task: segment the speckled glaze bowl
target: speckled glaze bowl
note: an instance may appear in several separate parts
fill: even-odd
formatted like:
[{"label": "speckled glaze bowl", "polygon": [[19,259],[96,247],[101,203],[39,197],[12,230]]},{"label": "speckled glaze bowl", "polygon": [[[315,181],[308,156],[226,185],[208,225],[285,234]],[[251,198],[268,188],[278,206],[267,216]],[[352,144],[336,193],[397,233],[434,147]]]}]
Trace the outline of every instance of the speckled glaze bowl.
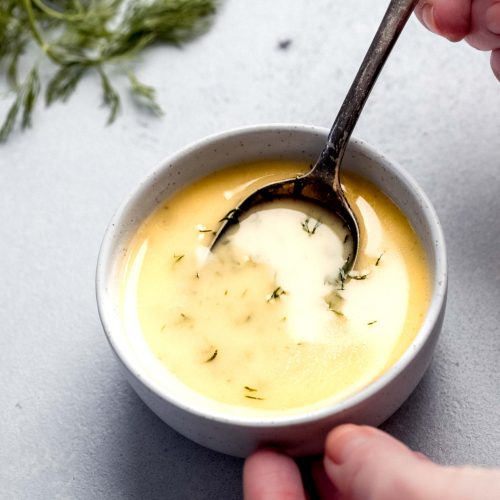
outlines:
[{"label": "speckled glaze bowl", "polygon": [[302,125],[261,125],[222,133],[202,140],[169,157],[143,181],[118,210],[106,231],[98,261],[96,283],[99,314],[109,342],[121,365],[126,377],[141,399],[163,420],[178,432],[200,444],[224,453],[244,457],[261,445],[275,446],[294,456],[314,454],[322,451],[325,436],[333,426],[347,422],[379,425],[401,405],[419,382],[429,364],[442,324],[445,310],[447,283],[447,271],[444,238],[438,218],[427,197],[407,173],[369,146],[352,138],[344,159],[345,168],[357,173],[371,181],[397,204],[407,217],[420,237],[427,255],[431,273],[432,297],[426,318],[414,341],[397,362],[381,376],[362,390],[345,400],[332,404],[326,401],[322,407],[280,415],[275,412],[271,414],[235,412],[229,407],[207,399],[184,386],[172,376],[154,372],[149,368],[154,361],[139,333],[136,339],[130,337],[123,326],[120,308],[120,279],[121,267],[131,238],[143,220],[162,201],[179,189],[212,172],[237,163],[262,159],[293,159],[313,162],[322,148],[329,132],[325,129]]}]

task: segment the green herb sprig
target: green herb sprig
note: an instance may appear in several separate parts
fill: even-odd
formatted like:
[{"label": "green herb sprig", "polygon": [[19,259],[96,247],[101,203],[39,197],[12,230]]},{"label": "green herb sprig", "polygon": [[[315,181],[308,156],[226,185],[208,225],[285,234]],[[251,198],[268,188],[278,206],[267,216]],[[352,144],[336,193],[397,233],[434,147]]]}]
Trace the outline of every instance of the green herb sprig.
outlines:
[{"label": "green herb sprig", "polygon": [[[100,80],[104,105],[109,109],[108,124],[114,121],[120,109],[121,98],[110,79],[109,68],[117,68],[127,76],[131,93],[137,102],[155,114],[162,114],[154,89],[140,81],[131,67],[133,60],[147,47],[155,43],[161,43],[179,46],[207,30],[219,0],[0,0],[0,75],[4,75],[13,99],[3,122],[0,126],[0,142],[6,141],[18,122],[21,130],[31,126],[33,114],[43,85],[45,89],[45,101],[48,106],[56,101],[65,101],[72,95],[83,76],[92,71],[97,73]],[[41,59],[48,59],[55,70],[47,82],[42,85],[39,76],[39,63]],[[30,69],[22,80],[18,75],[21,59]]]}]

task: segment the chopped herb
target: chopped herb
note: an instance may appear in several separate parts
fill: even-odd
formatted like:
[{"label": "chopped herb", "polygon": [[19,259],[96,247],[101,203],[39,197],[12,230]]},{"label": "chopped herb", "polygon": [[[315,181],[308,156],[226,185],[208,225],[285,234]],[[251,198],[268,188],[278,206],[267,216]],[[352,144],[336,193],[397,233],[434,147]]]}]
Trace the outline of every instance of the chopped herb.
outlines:
[{"label": "chopped herb", "polygon": [[224,295],[227,296],[228,294],[228,290],[225,290]]},{"label": "chopped herb", "polygon": [[211,356],[211,357],[206,360],[205,362],[207,363],[212,361],[216,358],[218,354],[218,350],[216,348],[215,350]]},{"label": "chopped herb", "polygon": [[338,316],[344,317],[345,316],[342,312],[337,310],[338,309],[334,309],[331,303],[328,303],[328,310],[332,312]]},{"label": "chopped herb", "polygon": [[348,277],[355,280],[366,280],[370,273],[360,274],[354,274],[350,273],[349,272]]},{"label": "chopped herb", "polygon": [[339,268],[339,273],[337,279],[337,283],[341,286],[338,290],[342,291],[345,290],[345,281],[347,280],[348,276],[348,271],[350,263],[351,257],[350,253],[346,260],[341,268]]},{"label": "chopped herb", "polygon": [[258,397],[250,395],[245,395],[246,398],[256,400],[264,400],[264,398],[260,397]]},{"label": "chopped herb", "polygon": [[244,390],[245,389],[248,391],[253,392],[257,392],[257,389],[253,388],[249,386],[244,386]]},{"label": "chopped herb", "polygon": [[287,317],[285,316],[280,320],[283,322],[285,322],[287,319]]},{"label": "chopped herb", "polygon": [[267,296],[267,302],[270,302],[271,300],[280,298],[281,295],[285,295],[288,293],[279,286],[271,293],[271,294]]},{"label": "chopped herb", "polygon": [[185,254],[179,255],[174,254],[173,256],[175,263],[177,263],[184,258]]},{"label": "chopped herb", "polygon": [[195,278],[197,279],[201,278],[200,277],[199,273],[197,272],[196,271]]},{"label": "chopped herb", "polygon": [[343,267],[341,268],[339,268],[339,273],[337,281],[339,282],[340,286],[339,290],[344,290],[345,288],[345,283],[347,276]]},{"label": "chopped herb", "polygon": [[249,289],[246,289],[242,292],[241,297],[243,297],[247,294],[248,290]]},{"label": "chopped herb", "polygon": [[246,323],[250,321],[252,317],[251,315],[248,315],[245,319],[244,323],[245,322]]},{"label": "chopped herb", "polygon": [[216,234],[213,230],[209,229],[198,229],[198,232],[201,233],[208,233],[210,232]]},{"label": "chopped herb", "polygon": [[184,320],[189,320],[190,318],[185,314],[184,313],[180,313],[181,318]]},{"label": "chopped herb", "polygon": [[311,228],[311,222],[312,222],[311,218],[307,217],[301,224],[301,225],[303,229],[309,236],[314,235],[316,231],[322,223],[320,221],[316,220],[313,226]]},{"label": "chopped herb", "polygon": [[370,326],[378,322],[376,321],[378,320],[375,320],[370,322],[366,325]]},{"label": "chopped herb", "polygon": [[382,258],[385,253],[386,252],[382,252],[378,258],[377,259],[375,263],[375,266],[378,266]]},{"label": "chopped herb", "polygon": [[239,216],[241,215],[242,211],[241,209],[237,207],[238,208],[231,209],[219,222],[227,221],[228,223],[237,224],[239,223]]}]

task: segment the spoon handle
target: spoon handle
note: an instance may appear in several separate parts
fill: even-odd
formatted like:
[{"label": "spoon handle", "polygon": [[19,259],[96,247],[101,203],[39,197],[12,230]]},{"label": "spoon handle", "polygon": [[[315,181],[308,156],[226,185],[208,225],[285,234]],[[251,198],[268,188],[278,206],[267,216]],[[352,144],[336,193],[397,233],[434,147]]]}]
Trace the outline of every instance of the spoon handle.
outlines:
[{"label": "spoon handle", "polygon": [[343,103],[328,136],[328,140],[310,175],[321,177],[331,185],[339,186],[339,167],[350,137],[366,101],[381,70],[399,36],[419,0],[391,0],[390,4]]}]

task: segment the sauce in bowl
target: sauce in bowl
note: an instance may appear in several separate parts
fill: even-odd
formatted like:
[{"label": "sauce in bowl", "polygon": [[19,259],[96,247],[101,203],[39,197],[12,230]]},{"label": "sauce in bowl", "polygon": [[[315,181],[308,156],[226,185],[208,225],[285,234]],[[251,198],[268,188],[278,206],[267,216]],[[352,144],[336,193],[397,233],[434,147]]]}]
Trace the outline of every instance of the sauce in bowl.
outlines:
[{"label": "sauce in bowl", "polygon": [[212,256],[207,251],[219,223],[242,198],[262,185],[307,171],[309,164],[287,161],[269,161],[234,166],[212,174],[179,191],[167,200],[144,221],[134,236],[123,266],[121,296],[124,329],[138,327],[149,349],[167,371],[196,392],[221,403],[258,410],[285,411],[343,400],[366,386],[392,366],[409,346],[419,330],[428,308],[431,290],[429,271],[422,245],[408,221],[395,204],[371,183],[348,172],[341,177],[348,198],[360,225],[360,248],[355,268],[346,276],[344,265],[350,254],[349,235],[340,222],[320,208],[295,202],[273,203],[251,214],[231,230]]}]

